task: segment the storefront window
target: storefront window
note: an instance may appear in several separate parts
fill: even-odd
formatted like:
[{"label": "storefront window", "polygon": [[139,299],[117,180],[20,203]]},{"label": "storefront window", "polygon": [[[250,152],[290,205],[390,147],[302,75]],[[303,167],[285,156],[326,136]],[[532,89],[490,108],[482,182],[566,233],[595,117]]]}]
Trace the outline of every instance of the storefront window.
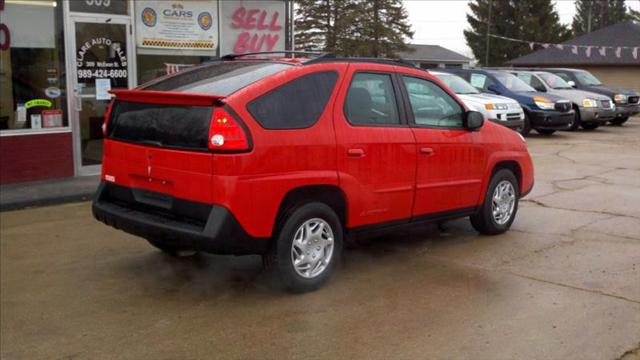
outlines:
[{"label": "storefront window", "polygon": [[68,126],[66,106],[62,9],[62,0],[52,1],[20,1],[4,0],[4,7],[0,9],[0,94],[0,131],[18,130],[29,131],[40,131],[51,128],[60,128]]}]

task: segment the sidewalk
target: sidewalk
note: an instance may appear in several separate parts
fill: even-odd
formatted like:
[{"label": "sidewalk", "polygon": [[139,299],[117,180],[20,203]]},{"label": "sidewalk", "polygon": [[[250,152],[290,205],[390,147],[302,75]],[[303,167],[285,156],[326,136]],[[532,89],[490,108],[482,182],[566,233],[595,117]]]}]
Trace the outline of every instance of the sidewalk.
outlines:
[{"label": "sidewalk", "polygon": [[99,180],[99,176],[84,176],[61,179],[26,183],[4,185],[0,186],[0,211],[7,211],[21,209],[31,207],[35,207],[90,200],[93,196],[97,188]]}]

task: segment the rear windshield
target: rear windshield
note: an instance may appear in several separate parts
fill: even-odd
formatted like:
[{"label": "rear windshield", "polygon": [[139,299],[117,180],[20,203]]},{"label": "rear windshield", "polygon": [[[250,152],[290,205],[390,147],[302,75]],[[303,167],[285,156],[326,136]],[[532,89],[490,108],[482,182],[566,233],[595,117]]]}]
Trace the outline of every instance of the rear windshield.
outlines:
[{"label": "rear windshield", "polygon": [[213,107],[203,106],[168,105],[128,102],[116,100],[113,106],[108,124],[107,137],[111,139],[144,145],[190,150],[197,150],[206,151],[208,147],[208,133]]},{"label": "rear windshield", "polygon": [[285,70],[292,66],[291,64],[273,62],[241,61],[221,61],[185,70],[172,76],[160,79],[146,84],[139,88],[143,90],[174,91],[178,92],[222,95],[227,96],[257,81],[274,74]]}]

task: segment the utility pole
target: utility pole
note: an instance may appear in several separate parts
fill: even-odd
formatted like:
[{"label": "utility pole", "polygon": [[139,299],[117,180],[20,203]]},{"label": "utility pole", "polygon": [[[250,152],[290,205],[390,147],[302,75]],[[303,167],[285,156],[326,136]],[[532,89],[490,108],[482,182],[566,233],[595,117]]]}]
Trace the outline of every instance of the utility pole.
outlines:
[{"label": "utility pole", "polygon": [[484,66],[487,67],[489,66],[489,61],[490,41],[490,30],[491,22],[492,10],[492,6],[493,0],[489,0],[489,8],[487,24],[486,39],[485,60],[485,62]]},{"label": "utility pole", "polygon": [[592,13],[593,1],[589,1],[588,15],[587,28],[587,33],[589,33],[591,32],[592,24]]}]

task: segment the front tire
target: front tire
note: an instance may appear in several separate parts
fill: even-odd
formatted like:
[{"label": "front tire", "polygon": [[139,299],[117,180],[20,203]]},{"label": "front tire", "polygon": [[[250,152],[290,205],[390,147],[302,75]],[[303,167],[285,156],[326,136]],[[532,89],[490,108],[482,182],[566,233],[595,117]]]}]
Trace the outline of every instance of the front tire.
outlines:
[{"label": "front tire", "polygon": [[594,130],[598,128],[599,126],[599,124],[595,123],[582,123],[581,125],[584,130]]},{"label": "front tire", "polygon": [[619,126],[625,123],[629,118],[630,117],[620,117],[622,118],[618,118],[611,120],[610,119],[610,123],[615,126]]},{"label": "front tire", "polygon": [[531,124],[530,119],[528,115],[525,110],[524,115],[524,119],[523,126],[518,130],[521,135],[525,136],[529,134],[532,128],[531,129]]},{"label": "front tire", "polygon": [[574,106],[574,113],[575,111],[573,122],[570,123],[567,129],[567,130],[572,131],[574,131],[578,129],[578,128],[581,124],[581,119],[580,110],[576,107],[578,106]]},{"label": "front tire", "polygon": [[556,132],[556,130],[544,129],[536,129],[536,130],[539,134],[546,135],[546,136],[551,135]]},{"label": "front tire", "polygon": [[517,213],[519,196],[519,186],[515,175],[509,170],[505,169],[501,169],[494,174],[490,182],[485,195],[484,201],[478,213],[470,217],[472,227],[482,234],[491,235],[500,234],[506,232],[511,226]]},{"label": "front tire", "polygon": [[276,274],[278,279],[285,289],[292,292],[301,293],[311,291],[319,288],[329,279],[338,263],[342,253],[343,241],[343,230],[342,225],[337,215],[330,207],[323,203],[313,202],[297,207],[287,212],[275,233],[271,250],[266,256],[265,263],[269,265]]}]

